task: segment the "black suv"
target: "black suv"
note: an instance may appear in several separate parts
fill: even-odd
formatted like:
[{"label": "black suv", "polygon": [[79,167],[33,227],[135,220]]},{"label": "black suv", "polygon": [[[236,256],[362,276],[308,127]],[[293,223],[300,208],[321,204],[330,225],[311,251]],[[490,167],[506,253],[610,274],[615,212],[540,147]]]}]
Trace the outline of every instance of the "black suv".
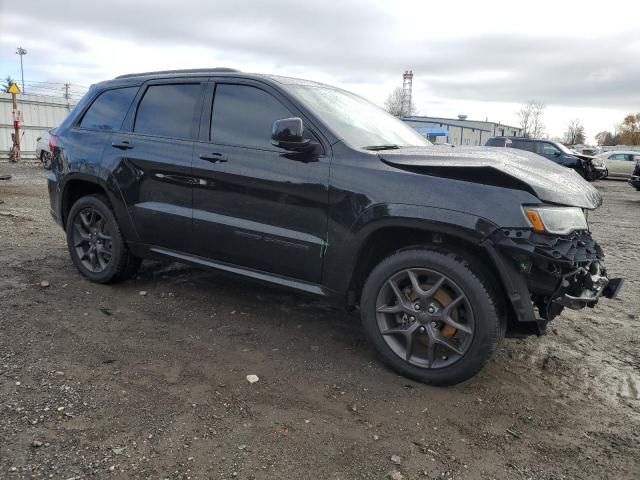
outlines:
[{"label": "black suv", "polygon": [[536,153],[558,164],[572,169],[579,173],[582,177],[590,181],[607,177],[607,170],[603,163],[596,160],[594,156],[581,154],[570,149],[558,142],[540,139],[533,139],[518,137],[506,137],[503,136],[490,138],[485,145],[489,147],[503,147],[520,149]]},{"label": "black suv", "polygon": [[136,73],[94,85],[54,133],[51,175],[48,180],[52,215],[66,232],[70,255],[79,272],[92,281],[106,283],[131,277],[144,258],[169,259],[223,271],[325,297],[332,303],[360,311],[365,334],[387,364],[406,376],[433,384],[454,384],[478,373],[504,335],[541,334],[564,307],[577,309],[596,304],[600,296],[615,297],[621,280],[606,278],[602,251],[589,233],[585,212],[601,204],[599,192],[568,170],[526,152],[504,149],[435,147],[407,125],[354,94],[314,82],[221,69]]}]

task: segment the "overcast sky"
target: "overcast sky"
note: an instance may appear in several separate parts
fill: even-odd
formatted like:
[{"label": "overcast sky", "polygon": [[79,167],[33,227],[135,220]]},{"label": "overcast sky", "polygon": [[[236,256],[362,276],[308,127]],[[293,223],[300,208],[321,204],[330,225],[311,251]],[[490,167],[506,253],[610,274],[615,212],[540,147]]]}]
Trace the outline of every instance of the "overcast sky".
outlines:
[{"label": "overcast sky", "polygon": [[274,73],[322,81],[353,91],[380,105],[393,88],[400,86],[405,68],[414,71],[414,102],[419,114],[454,117],[458,114],[518,125],[516,113],[522,103],[534,98],[547,104],[545,119],[549,136],[561,136],[570,119],[581,118],[589,137],[620,122],[626,113],[640,112],[640,5],[636,0],[507,2],[473,1],[430,2],[424,1],[297,0],[192,0],[26,1],[0,0],[0,77],[19,77],[19,59],[14,50],[19,45],[29,50],[25,59],[25,81],[53,81],[86,85],[124,73],[160,69],[217,66],[235,67],[244,71]]}]

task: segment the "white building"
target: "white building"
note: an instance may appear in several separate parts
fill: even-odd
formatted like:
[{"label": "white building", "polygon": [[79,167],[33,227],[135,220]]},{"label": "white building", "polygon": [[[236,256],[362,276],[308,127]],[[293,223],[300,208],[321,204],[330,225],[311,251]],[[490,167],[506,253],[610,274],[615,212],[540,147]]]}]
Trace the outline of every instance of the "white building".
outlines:
[{"label": "white building", "polygon": [[434,143],[448,143],[454,145],[484,145],[489,138],[496,136],[521,136],[521,128],[503,124],[498,122],[480,121],[467,119],[466,115],[459,115],[457,119],[438,117],[409,116],[400,118]]},{"label": "white building", "polygon": [[[41,134],[50,129],[59,125],[73,106],[67,99],[58,97],[17,94],[17,105],[22,117],[22,125],[20,131],[21,137],[20,141],[22,158],[35,158],[36,140]],[[12,146],[12,139],[11,135],[14,131],[13,120],[12,95],[0,91],[0,160],[7,160]]]}]

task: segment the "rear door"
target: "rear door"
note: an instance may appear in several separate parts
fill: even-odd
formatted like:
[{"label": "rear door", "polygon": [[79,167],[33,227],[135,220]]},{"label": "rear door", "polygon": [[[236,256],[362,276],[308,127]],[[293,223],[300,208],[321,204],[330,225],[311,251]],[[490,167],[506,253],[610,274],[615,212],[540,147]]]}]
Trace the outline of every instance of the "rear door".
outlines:
[{"label": "rear door", "polygon": [[528,141],[524,140],[514,139],[511,143],[510,147],[522,150],[524,150],[536,153],[535,143],[533,142]]},{"label": "rear door", "polygon": [[328,188],[330,158],[327,154],[329,147],[306,120],[307,135],[318,144],[315,151],[307,153],[288,152],[271,144],[271,131],[274,120],[302,116],[286,98],[269,86],[249,80],[230,79],[226,81],[218,80],[211,87],[211,96],[207,98],[202,130],[207,132],[196,146],[194,157],[194,175],[197,179],[194,191],[194,236],[197,250],[200,255],[234,264],[311,282],[320,282],[322,260],[327,228]]},{"label": "rear door", "polygon": [[[91,100],[87,108],[79,114],[77,119],[69,129],[61,128],[61,137],[60,141],[63,145],[68,168],[76,173],[84,173],[93,178],[112,179],[111,175],[115,169],[102,154],[111,143],[113,136],[121,132],[127,115],[139,89],[139,86],[124,86],[103,91]],[[119,220],[126,218],[127,212],[124,207],[120,207],[121,202],[114,202],[113,206]],[[84,108],[81,103],[80,108]]]},{"label": "rear door", "polygon": [[105,152],[117,166],[116,177],[124,196],[141,242],[150,245],[160,246],[179,251],[190,251],[189,239],[192,229],[192,189],[193,185],[192,162],[194,140],[197,136],[206,79],[189,79],[150,81],[143,85],[137,99],[136,108],[132,110],[128,119],[129,131],[114,135]]}]

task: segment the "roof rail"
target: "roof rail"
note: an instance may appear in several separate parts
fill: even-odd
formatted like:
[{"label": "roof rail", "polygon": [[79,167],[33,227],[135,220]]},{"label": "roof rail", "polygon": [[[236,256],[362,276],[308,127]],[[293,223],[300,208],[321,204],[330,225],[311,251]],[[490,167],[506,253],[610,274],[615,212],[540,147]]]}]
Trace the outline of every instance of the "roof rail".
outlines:
[{"label": "roof rail", "polygon": [[241,71],[233,68],[219,67],[213,68],[184,69],[156,71],[127,74],[121,75],[114,78],[118,79],[142,76],[156,75],[186,73],[223,73],[225,72],[230,73],[239,72]]}]

